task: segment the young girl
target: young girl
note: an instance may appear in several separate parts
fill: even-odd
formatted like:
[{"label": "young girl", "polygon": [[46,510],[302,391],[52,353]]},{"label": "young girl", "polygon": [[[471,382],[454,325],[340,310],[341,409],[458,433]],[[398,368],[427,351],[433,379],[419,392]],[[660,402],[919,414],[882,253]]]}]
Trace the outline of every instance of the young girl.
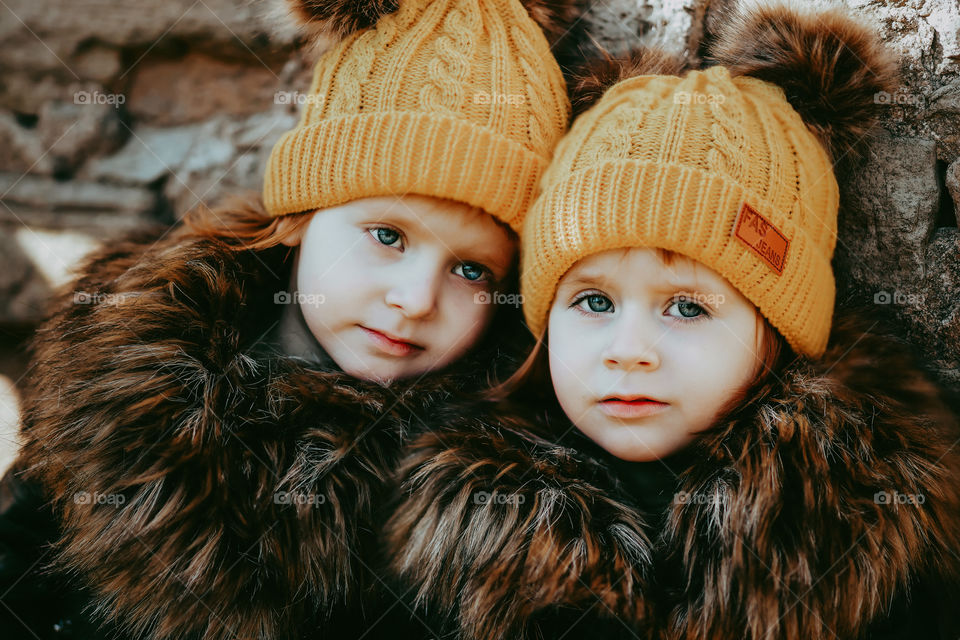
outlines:
[{"label": "young girl", "polygon": [[537,367],[546,368],[557,406],[531,410],[504,404],[449,407],[414,444],[402,468],[405,490],[386,530],[395,578],[423,613],[435,615],[460,639],[595,637],[720,639],[956,637],[955,608],[960,570],[960,431],[941,396],[902,343],[876,329],[876,320],[835,306],[831,258],[836,240],[838,189],[832,163],[853,150],[873,119],[874,94],[889,84],[890,67],[869,33],[838,13],[800,14],[785,8],[758,9],[727,24],[710,51],[715,66],[686,72],[651,52],[599,64],[581,84],[581,114],[558,147],[522,234],[524,312],[542,347],[517,376],[536,385]]},{"label": "young girl", "polygon": [[[58,536],[53,554],[36,558],[88,591],[88,612],[135,638],[269,639],[361,636],[378,617],[376,551],[370,546],[381,495],[408,428],[416,428],[430,403],[459,389],[482,389],[506,330],[482,340],[514,271],[516,236],[538,181],[570,116],[564,81],[544,33],[520,0],[405,0],[395,3],[298,2],[293,8],[309,25],[335,31],[343,38],[316,64],[311,93],[299,125],[279,140],[268,163],[263,201],[240,201],[196,213],[169,235],[146,234],[114,244],[94,257],[37,335],[23,425],[24,446],[18,467],[39,484],[52,504]],[[530,7],[550,33],[563,33],[574,3],[554,16],[536,2]],[[43,636],[66,626],[55,608],[26,624]],[[92,633],[85,618],[73,622],[80,636]]]}]

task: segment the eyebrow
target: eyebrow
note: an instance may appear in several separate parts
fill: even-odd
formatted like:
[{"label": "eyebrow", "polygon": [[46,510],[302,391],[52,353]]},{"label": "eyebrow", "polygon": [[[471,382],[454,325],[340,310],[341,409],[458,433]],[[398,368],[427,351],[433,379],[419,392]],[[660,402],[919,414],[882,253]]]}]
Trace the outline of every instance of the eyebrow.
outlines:
[{"label": "eyebrow", "polygon": [[562,282],[560,286],[564,287],[597,286],[603,288],[610,283],[605,274],[590,273],[589,272],[579,274],[571,279]]},{"label": "eyebrow", "polygon": [[720,283],[716,281],[708,275],[697,279],[690,277],[677,278],[676,280],[668,280],[667,283],[657,289],[678,289],[701,290],[720,290],[723,288]]},{"label": "eyebrow", "polygon": [[[727,288],[709,274],[702,274],[699,279],[694,278],[693,273],[668,280],[662,285],[656,285],[656,291],[670,291],[681,289],[696,291],[710,290],[715,291],[722,291]],[[560,285],[564,287],[593,286],[605,288],[612,284],[606,274],[594,272],[587,272],[579,274]]]}]

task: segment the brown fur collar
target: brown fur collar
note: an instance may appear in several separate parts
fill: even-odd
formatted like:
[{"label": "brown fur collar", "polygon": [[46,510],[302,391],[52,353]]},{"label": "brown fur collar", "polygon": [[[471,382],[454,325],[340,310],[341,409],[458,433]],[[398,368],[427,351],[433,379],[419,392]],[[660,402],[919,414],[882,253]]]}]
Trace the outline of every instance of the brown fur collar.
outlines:
[{"label": "brown fur collar", "polygon": [[156,639],[292,638],[315,614],[320,620],[341,604],[356,599],[370,581],[365,572],[371,559],[363,549],[382,487],[398,456],[409,409],[438,395],[450,383],[441,377],[388,389],[263,350],[260,341],[279,313],[273,293],[287,289],[286,247],[259,252],[234,252],[218,241],[144,236],[116,244],[90,260],[82,276],[60,300],[35,339],[32,382],[25,402],[23,464],[51,495],[63,530],[54,567],[75,576],[93,592],[95,613],[116,620],[135,636]]},{"label": "brown fur collar", "polygon": [[[856,638],[919,578],[960,579],[960,453],[954,445],[960,433],[940,394],[899,341],[842,311],[835,319],[830,346],[821,361],[795,361],[775,380],[765,383],[689,452],[698,463],[681,468],[675,494],[658,529],[608,461],[585,447],[555,445],[530,434],[538,428],[516,411],[475,407],[460,418],[455,410],[436,417],[437,431],[420,436],[402,468],[404,492],[385,533],[396,576],[414,589],[418,606],[441,613],[463,639],[536,637],[549,612],[590,610],[598,621],[618,619],[615,627],[662,638],[804,638],[816,640]],[[922,504],[903,503],[903,496],[923,495]]]}]

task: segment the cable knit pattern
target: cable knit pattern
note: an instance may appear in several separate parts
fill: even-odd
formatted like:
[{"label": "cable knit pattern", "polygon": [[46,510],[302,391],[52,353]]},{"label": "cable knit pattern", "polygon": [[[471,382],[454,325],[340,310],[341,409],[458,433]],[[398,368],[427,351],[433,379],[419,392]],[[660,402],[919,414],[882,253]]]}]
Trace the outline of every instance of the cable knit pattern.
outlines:
[{"label": "cable knit pattern", "polygon": [[512,26],[510,30],[511,38],[518,53],[518,62],[524,78],[524,100],[529,104],[527,124],[531,142],[535,145],[549,144],[550,138],[557,125],[564,126],[562,122],[556,120],[557,112],[549,109],[548,105],[555,101],[556,97],[549,94],[550,87],[542,84],[538,79],[542,66],[542,61],[536,59],[537,65],[529,58],[529,54],[536,50],[526,32],[517,26]]},{"label": "cable knit pattern", "polygon": [[412,193],[460,201],[483,209],[519,231],[553,151],[569,122],[570,106],[563,77],[543,33],[519,0],[402,0],[397,11],[380,18],[374,27],[351,35],[319,59],[308,102],[298,126],[281,137],[270,154],[264,184],[264,202],[273,216],[334,206],[363,197]]},{"label": "cable knit pattern", "polygon": [[442,32],[432,41],[433,49],[433,56],[426,65],[428,81],[420,91],[420,106],[426,110],[455,112],[463,104],[464,94],[464,85],[470,70],[470,57],[473,44],[473,31],[477,28],[476,12],[465,13],[462,7],[453,6],[442,23]]},{"label": "cable knit pattern", "polygon": [[[743,176],[751,178],[745,166],[750,160],[749,155],[740,150],[756,151],[748,146],[751,141],[747,140],[744,131],[748,124],[745,120],[738,96],[728,100],[708,102],[707,107],[713,123],[710,127],[712,142],[706,158],[704,169],[712,169],[733,179]],[[762,197],[770,195],[764,190],[756,190],[753,183],[744,185],[747,190],[758,194]],[[708,96],[724,95],[718,87],[707,86]]]},{"label": "cable knit pattern", "polygon": [[[381,44],[386,38],[384,33],[377,31],[366,31],[358,35],[340,57],[341,63],[336,66],[336,73],[331,84],[320,90],[312,90],[310,95],[319,97],[314,102],[329,105],[322,112],[322,117],[330,117],[355,113],[361,110],[364,81],[368,78],[375,61],[375,44]],[[330,92],[329,88],[335,82],[339,90]]]}]

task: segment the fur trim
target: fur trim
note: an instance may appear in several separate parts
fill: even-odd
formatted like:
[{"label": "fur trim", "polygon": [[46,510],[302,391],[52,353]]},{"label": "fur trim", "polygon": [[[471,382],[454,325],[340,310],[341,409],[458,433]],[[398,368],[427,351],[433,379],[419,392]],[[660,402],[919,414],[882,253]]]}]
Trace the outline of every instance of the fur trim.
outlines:
[{"label": "fur trim", "polygon": [[391,390],[261,350],[260,340],[276,315],[272,292],[288,288],[283,246],[262,252],[233,251],[218,241],[176,238],[143,236],[113,245],[91,260],[73,290],[98,294],[89,304],[70,304],[70,293],[35,338],[32,382],[25,396],[22,462],[47,489],[62,526],[54,567],[77,577],[93,594],[93,614],[115,621],[135,637],[153,639],[289,638],[313,619],[328,615],[336,603],[349,602],[367,583],[363,562],[374,506],[401,449],[397,397]]},{"label": "fur trim", "polygon": [[[552,601],[578,608],[601,599],[592,611],[633,622],[638,637],[748,639],[809,638],[813,640],[861,637],[883,619],[892,600],[905,598],[915,581],[936,580],[960,584],[960,564],[954,551],[960,544],[960,453],[954,448],[960,429],[936,388],[902,342],[859,319],[859,313],[839,312],[826,355],[816,362],[797,360],[776,378],[763,384],[695,446],[692,465],[678,474],[677,491],[690,497],[667,506],[664,528],[654,531],[627,490],[584,448],[555,447],[516,432],[527,424],[515,413],[472,410],[436,415],[437,430],[420,438],[403,468],[406,489],[386,532],[395,572],[416,590],[418,607],[446,612],[457,627],[454,637],[465,640],[534,636]],[[523,497],[522,502],[474,501],[477,492]],[[894,495],[924,495],[922,504],[902,502]]]},{"label": "fur trim", "polygon": [[[698,445],[697,456],[702,462],[688,470],[682,481],[696,506],[676,505],[669,514],[661,557],[676,569],[663,572],[680,578],[675,585],[686,595],[671,613],[672,638],[808,638],[812,640],[861,637],[870,621],[881,618],[895,596],[909,590],[912,580],[932,574],[960,581],[960,562],[953,551],[960,545],[960,454],[954,445],[960,433],[956,419],[944,405],[942,394],[901,341],[865,322],[866,312],[836,316],[827,352],[816,362],[801,361],[752,395],[752,401],[740,407]],[[898,502],[897,495],[923,496],[922,504]]]},{"label": "fur trim", "polygon": [[582,63],[572,69],[570,81],[568,82],[570,99],[574,117],[587,110],[600,99],[606,90],[619,82],[628,78],[645,75],[680,75],[691,66],[681,58],[669,54],[662,50],[648,47],[638,47],[623,55],[615,56],[604,50],[600,56]]},{"label": "fur trim", "polygon": [[437,605],[450,614],[440,623],[459,629],[462,638],[532,638],[529,622],[544,612],[563,608],[584,612],[595,606],[600,614],[613,610],[622,620],[639,621],[643,613],[637,609],[645,578],[641,569],[650,565],[651,544],[644,535],[640,515],[602,494],[584,473],[602,475],[603,470],[575,458],[572,450],[549,446],[508,429],[492,429],[466,419],[440,415],[437,424],[460,422],[455,431],[428,432],[418,439],[402,469],[404,501],[386,527],[390,559],[397,574],[417,586],[416,603],[428,610]]},{"label": "fur trim", "polygon": [[565,53],[572,53],[572,49],[582,40],[586,33],[586,24],[583,17],[587,10],[589,3],[585,0],[520,0],[521,4],[525,7],[533,20],[541,27],[547,40],[558,59],[563,59]]},{"label": "fur trim", "polygon": [[[302,28],[313,34],[330,34],[341,37],[372,26],[383,16],[396,11],[403,0],[364,0],[358,1],[336,0],[285,0],[294,21]],[[585,12],[587,4],[585,0],[519,0],[531,17],[541,28],[552,47],[564,48],[585,29],[581,19]]]},{"label": "fur trim", "polygon": [[757,7],[749,12],[731,13],[718,22],[721,26],[708,50],[708,61],[730,68],[732,75],[745,75],[774,83],[783,89],[789,101],[837,162],[849,154],[855,158],[862,143],[878,117],[877,92],[892,90],[896,75],[895,62],[870,29],[854,21],[836,10],[810,13],[785,6]]},{"label": "fur trim", "polygon": [[286,0],[289,9],[294,21],[311,34],[326,33],[339,37],[344,37],[356,31],[373,26],[383,16],[397,10],[400,0]]}]

